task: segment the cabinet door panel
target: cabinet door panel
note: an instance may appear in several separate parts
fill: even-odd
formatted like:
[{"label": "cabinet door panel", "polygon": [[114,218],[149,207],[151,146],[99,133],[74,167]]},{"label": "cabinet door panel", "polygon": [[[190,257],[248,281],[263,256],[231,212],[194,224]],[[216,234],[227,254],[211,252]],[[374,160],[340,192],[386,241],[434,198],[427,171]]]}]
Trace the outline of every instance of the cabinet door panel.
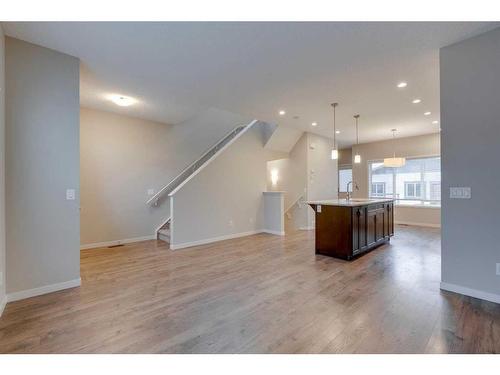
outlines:
[{"label": "cabinet door panel", "polygon": [[375,232],[376,230],[376,240],[377,242],[383,240],[385,237],[385,211],[383,208],[376,211],[376,218],[375,223],[376,227]]},{"label": "cabinet door panel", "polygon": [[364,207],[353,208],[353,252],[356,253],[361,251],[365,249],[367,245],[366,232],[366,208]]},{"label": "cabinet door panel", "polygon": [[376,212],[375,210],[371,211],[369,210],[367,214],[367,245],[369,246],[377,242],[376,235],[376,223],[377,217]]}]

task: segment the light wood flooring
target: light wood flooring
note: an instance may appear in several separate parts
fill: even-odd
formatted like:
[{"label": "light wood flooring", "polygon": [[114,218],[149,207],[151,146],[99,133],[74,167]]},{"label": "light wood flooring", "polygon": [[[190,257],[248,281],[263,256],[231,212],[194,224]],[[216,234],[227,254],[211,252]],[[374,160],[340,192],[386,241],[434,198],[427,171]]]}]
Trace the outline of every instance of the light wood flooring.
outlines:
[{"label": "light wood flooring", "polygon": [[350,262],[314,255],[314,233],[310,231],[291,232],[284,237],[263,234],[175,251],[170,251],[164,242],[146,241],[121,247],[86,250],[81,253],[81,287],[32,298],[8,304],[0,321],[0,353],[498,353],[500,349],[500,305],[439,290],[440,272],[440,235],[437,229],[398,226],[392,242]]}]

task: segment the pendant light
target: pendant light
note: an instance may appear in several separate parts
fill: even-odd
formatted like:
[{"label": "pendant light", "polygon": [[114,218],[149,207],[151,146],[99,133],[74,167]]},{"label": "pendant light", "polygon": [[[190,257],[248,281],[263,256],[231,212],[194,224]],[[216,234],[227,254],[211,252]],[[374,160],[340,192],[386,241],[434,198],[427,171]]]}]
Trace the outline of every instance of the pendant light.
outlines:
[{"label": "pendant light", "polygon": [[[384,161],[384,167],[389,167],[396,168],[404,166],[407,160],[403,157],[396,157],[395,147],[395,143],[394,145],[394,150],[393,157],[391,158],[385,158]],[[398,129],[391,129],[391,130],[393,137],[393,142],[395,139],[395,134],[397,130]]]},{"label": "pendant light", "polygon": [[[355,120],[356,132],[356,145],[360,144],[359,143],[359,137],[358,124],[358,120],[360,116],[359,114],[355,115],[354,116]],[[354,157],[354,163],[358,164],[361,163],[361,156],[358,154],[357,153]]]},{"label": "pendant light", "polygon": [[331,152],[331,159],[333,160],[337,160],[338,158],[338,152],[336,142],[336,108],[338,105],[338,103],[332,103],[331,105],[333,108],[333,146]]}]

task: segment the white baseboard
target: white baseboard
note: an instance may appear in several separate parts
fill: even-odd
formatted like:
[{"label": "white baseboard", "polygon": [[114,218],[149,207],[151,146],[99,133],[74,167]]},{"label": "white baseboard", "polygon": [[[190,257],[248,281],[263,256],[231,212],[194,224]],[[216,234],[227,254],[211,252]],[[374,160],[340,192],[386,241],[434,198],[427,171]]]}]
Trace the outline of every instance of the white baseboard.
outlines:
[{"label": "white baseboard", "polygon": [[5,297],[1,300],[0,301],[0,318],[2,315],[4,310],[7,303],[7,296],[3,296]]},{"label": "white baseboard", "polygon": [[131,243],[149,240],[156,239],[156,235],[151,235],[147,236],[139,237],[117,240],[101,242],[86,244],[80,246],[80,250],[90,249],[97,248],[112,246],[114,246],[122,244]]},{"label": "white baseboard", "polygon": [[207,244],[220,241],[231,239],[248,236],[257,234],[262,232],[262,230],[257,230],[253,231],[243,232],[232,234],[200,240],[191,242],[187,242],[178,244],[170,244],[170,250],[176,250],[189,247]]},{"label": "white baseboard", "polygon": [[285,235],[285,231],[279,231],[267,230],[263,230],[260,232],[265,233],[276,235],[283,236]]},{"label": "white baseboard", "polygon": [[454,284],[444,282],[440,282],[440,289],[476,298],[500,304],[500,295],[482,291]]},{"label": "white baseboard", "polygon": [[440,228],[441,226],[440,224],[424,223],[415,222],[401,221],[394,221],[395,224],[399,224],[413,226],[427,227],[436,228]]},{"label": "white baseboard", "polygon": [[313,230],[316,228],[312,226],[308,226],[306,227],[300,227],[297,229],[302,230]]},{"label": "white baseboard", "polygon": [[11,302],[20,300],[41,295],[50,293],[66,289],[71,288],[77,287],[81,285],[81,278],[71,280],[59,283],[53,284],[31,289],[10,293],[7,294],[7,302]]}]

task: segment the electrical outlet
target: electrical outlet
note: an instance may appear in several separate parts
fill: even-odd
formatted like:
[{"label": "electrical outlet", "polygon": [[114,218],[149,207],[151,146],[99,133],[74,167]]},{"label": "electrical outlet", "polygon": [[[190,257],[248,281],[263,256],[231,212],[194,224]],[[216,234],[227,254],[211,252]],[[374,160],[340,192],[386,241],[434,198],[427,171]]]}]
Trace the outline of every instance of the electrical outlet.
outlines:
[{"label": "electrical outlet", "polygon": [[75,189],[67,189],[66,192],[66,200],[75,200]]},{"label": "electrical outlet", "polygon": [[471,188],[469,187],[450,187],[450,198],[453,199],[470,199],[471,197]]},{"label": "electrical outlet", "polygon": [[232,227],[234,226],[234,224],[233,220],[229,220],[229,226]]},{"label": "electrical outlet", "polygon": [[496,275],[499,275],[500,277],[500,263],[496,263]]}]

